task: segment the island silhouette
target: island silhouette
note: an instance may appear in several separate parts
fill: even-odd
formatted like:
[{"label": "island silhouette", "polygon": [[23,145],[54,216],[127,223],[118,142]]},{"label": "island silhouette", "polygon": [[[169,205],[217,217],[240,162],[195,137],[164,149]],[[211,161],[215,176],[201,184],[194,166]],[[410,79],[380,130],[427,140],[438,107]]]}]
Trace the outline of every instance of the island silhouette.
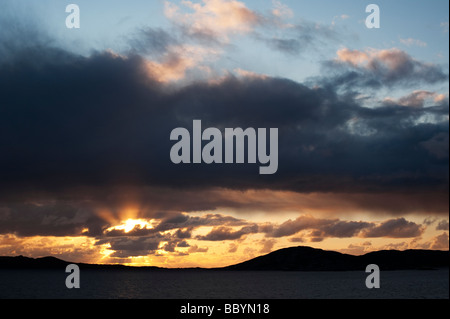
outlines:
[{"label": "island silhouette", "polygon": [[[364,270],[368,264],[375,264],[384,270],[425,270],[449,267],[449,251],[429,250],[407,250],[403,251],[393,250],[384,250],[372,252],[358,256],[303,246],[280,249],[244,262],[224,267],[214,268],[165,268],[150,266],[139,267],[114,264],[99,264],[75,263],[82,269],[116,269],[131,270],[135,269],[164,270],[196,269],[202,270],[257,271],[347,271]],[[0,269],[61,269],[74,262],[65,261],[54,257],[33,258],[21,256],[1,256],[0,261]]]}]

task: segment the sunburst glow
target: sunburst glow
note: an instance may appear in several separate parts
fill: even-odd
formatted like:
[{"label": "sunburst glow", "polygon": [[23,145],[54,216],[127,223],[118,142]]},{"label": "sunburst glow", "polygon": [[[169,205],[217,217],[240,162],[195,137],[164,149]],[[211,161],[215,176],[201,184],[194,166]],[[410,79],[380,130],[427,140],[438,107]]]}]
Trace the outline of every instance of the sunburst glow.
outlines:
[{"label": "sunburst glow", "polygon": [[130,232],[137,227],[137,228],[142,229],[150,229],[154,228],[153,223],[152,225],[152,220],[136,219],[127,219],[120,224],[109,228],[108,227],[107,231],[118,230],[122,230],[126,233]]}]

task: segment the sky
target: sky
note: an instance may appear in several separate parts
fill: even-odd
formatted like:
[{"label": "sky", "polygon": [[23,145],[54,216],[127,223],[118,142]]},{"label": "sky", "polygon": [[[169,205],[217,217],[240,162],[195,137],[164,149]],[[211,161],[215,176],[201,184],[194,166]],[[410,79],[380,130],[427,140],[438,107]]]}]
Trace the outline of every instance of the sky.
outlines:
[{"label": "sky", "polygon": [[[358,255],[381,249],[429,249],[448,250],[449,244],[449,151],[449,1],[376,1],[380,9],[380,28],[366,28],[366,2],[358,0],[335,1],[221,0],[109,1],[1,0],[0,31],[0,255],[53,256],[73,262],[108,263],[170,267],[218,267],[234,264],[282,248],[302,245]],[[261,176],[255,164],[174,164],[169,156],[175,142],[170,139],[173,128],[193,129],[193,120],[202,120],[202,128],[278,128],[278,171],[274,174]],[[66,28],[66,6],[73,2],[80,8],[80,28]]]}]

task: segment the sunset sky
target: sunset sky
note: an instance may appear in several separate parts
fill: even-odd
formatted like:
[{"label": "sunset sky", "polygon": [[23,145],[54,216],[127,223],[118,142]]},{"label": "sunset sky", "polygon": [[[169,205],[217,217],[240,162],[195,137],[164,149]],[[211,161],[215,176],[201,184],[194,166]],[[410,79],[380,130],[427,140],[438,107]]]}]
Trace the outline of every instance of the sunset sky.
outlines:
[{"label": "sunset sky", "polygon": [[[170,267],[217,267],[237,263],[281,248],[302,245],[354,254],[383,249],[449,249],[449,4],[448,0],[418,1],[414,0],[376,1],[381,11],[381,29],[366,29],[366,6],[371,3],[362,1],[232,0],[142,0],[120,1],[2,0],[0,15],[0,256],[53,256],[73,262],[116,263]],[[170,161],[171,131],[179,126],[192,130],[193,120],[201,120],[204,128],[279,128],[279,162],[277,174],[260,176],[254,164],[204,164],[176,165]],[[81,29],[66,29],[66,6],[71,3],[79,4]]]}]

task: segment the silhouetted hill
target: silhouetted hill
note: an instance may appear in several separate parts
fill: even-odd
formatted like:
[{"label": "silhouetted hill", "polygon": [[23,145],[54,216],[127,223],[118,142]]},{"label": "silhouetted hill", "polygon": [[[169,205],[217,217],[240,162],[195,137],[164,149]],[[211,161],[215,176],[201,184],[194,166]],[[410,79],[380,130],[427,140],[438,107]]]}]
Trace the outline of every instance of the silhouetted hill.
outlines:
[{"label": "silhouetted hill", "polygon": [[359,257],[365,265],[372,264],[377,264],[380,268],[385,270],[394,269],[422,269],[446,267],[449,267],[449,251],[417,250],[408,250],[404,251],[388,250],[372,252]]},{"label": "silhouetted hill", "polygon": [[46,269],[59,268],[65,267],[68,263],[64,261],[54,257],[32,258],[21,256],[17,256],[15,257],[0,257],[0,269],[10,268],[13,269]]},{"label": "silhouetted hill", "polygon": [[255,258],[245,262],[223,268],[230,270],[278,270],[301,271],[332,271],[355,270],[361,270],[370,264],[377,264],[381,269],[388,270],[413,269],[425,269],[445,267],[449,267],[449,251],[443,251],[418,250],[396,251],[382,251],[374,252],[361,256],[348,255],[333,251],[327,251],[303,246],[281,249],[260,257]]},{"label": "silhouetted hill", "polygon": [[[398,251],[394,250],[373,252],[361,256],[357,256],[301,246],[282,249],[273,252],[238,264],[222,268],[216,268],[211,270],[246,270],[257,271],[261,270],[270,271],[337,271],[364,270],[367,265],[376,264],[383,270],[418,269],[429,269],[449,267],[449,251],[415,250]],[[16,257],[0,257],[0,269],[63,269],[70,263],[54,257],[32,258],[18,256]],[[162,270],[165,268],[153,267],[132,267],[120,265],[102,265],[78,263],[80,269],[125,270]],[[201,268],[192,268],[189,270],[201,270]]]},{"label": "silhouetted hill", "polygon": [[237,270],[300,270],[304,271],[337,270],[349,270],[360,269],[360,265],[356,265],[357,261],[357,257],[332,251],[327,251],[306,247],[293,247],[278,250],[263,256],[260,256],[242,263],[226,267],[224,269]]},{"label": "silhouetted hill", "polygon": [[[22,256],[10,257],[0,257],[0,269],[64,269],[68,265],[73,263],[69,262],[53,257],[31,258]],[[82,269],[104,269],[108,270],[119,269],[161,269],[157,267],[130,267],[122,265],[103,265],[97,264],[75,263]]]}]

